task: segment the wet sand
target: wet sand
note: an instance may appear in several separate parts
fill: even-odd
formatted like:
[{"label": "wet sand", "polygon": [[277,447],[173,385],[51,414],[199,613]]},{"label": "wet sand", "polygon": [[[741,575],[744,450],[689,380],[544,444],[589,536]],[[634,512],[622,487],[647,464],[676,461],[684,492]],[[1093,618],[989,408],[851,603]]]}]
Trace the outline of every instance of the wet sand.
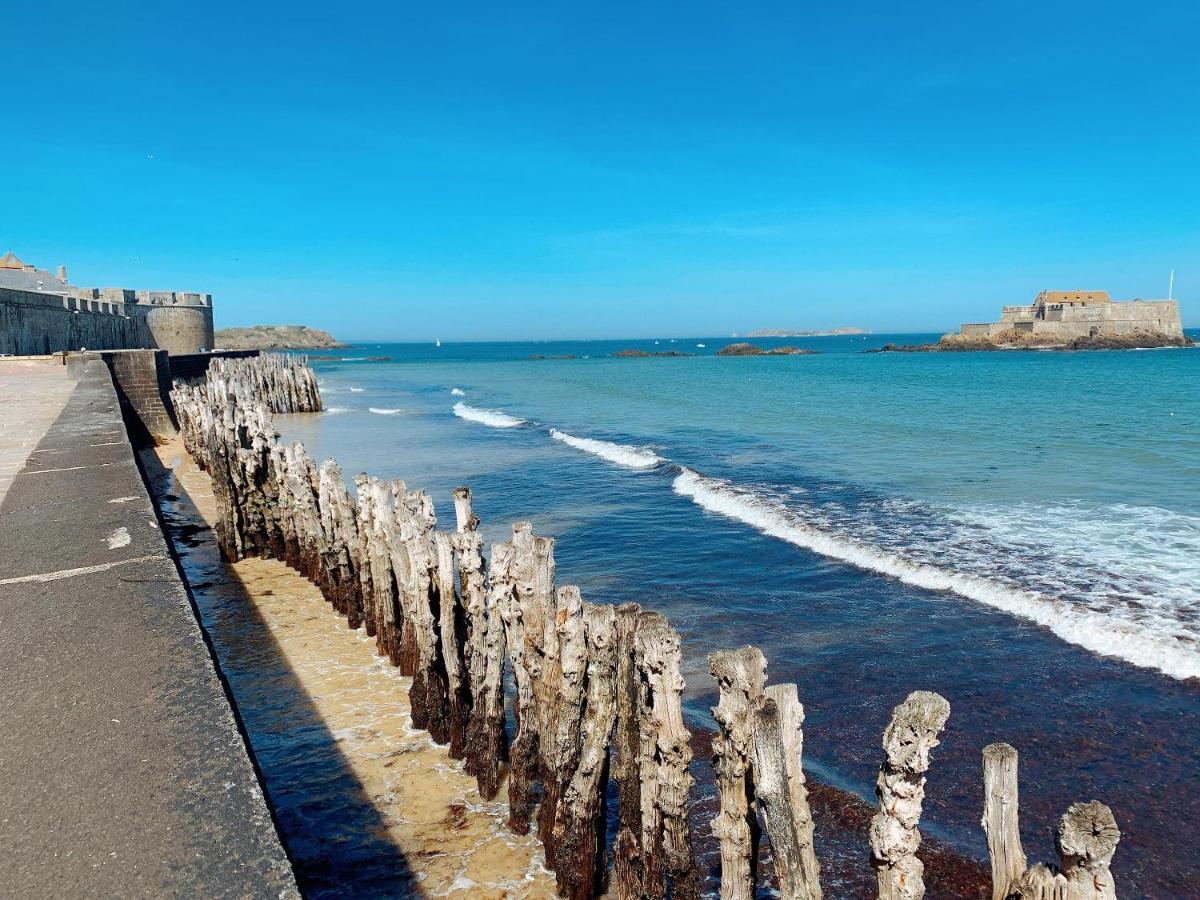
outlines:
[{"label": "wet sand", "polygon": [[424,733],[412,729],[407,695],[411,681],[378,657],[364,631],[349,631],[315,586],[277,560],[248,559],[230,566],[221,559],[211,528],[216,514],[209,480],[177,441],[142,454],[142,461],[249,739],[301,888],[307,897],[358,897],[538,898],[555,896],[553,878],[542,866],[542,851],[534,838],[512,835],[504,825],[506,804],[481,800],[471,779]]}]

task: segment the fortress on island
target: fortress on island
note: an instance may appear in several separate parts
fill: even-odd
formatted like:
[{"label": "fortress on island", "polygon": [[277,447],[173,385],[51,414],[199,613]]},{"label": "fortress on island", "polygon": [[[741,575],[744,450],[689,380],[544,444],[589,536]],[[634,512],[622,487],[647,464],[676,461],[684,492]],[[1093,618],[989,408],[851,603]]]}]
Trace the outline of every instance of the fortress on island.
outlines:
[{"label": "fortress on island", "polygon": [[0,355],[39,355],[71,350],[163,349],[172,355],[186,355],[211,350],[214,342],[212,299],[210,294],[167,291],[138,291],[121,288],[87,288],[70,285],[64,265],[54,274],[23,262],[10,251],[0,258]]},{"label": "fortress on island", "polygon": [[1144,334],[1183,339],[1183,332],[1178,302],[1174,300],[1135,300],[1115,303],[1106,291],[1057,291],[1045,290],[1038,294],[1031,305],[1002,306],[1000,322],[963,324],[957,337],[966,339],[995,340],[1044,339],[1048,341],[1070,341],[1080,339],[1112,337],[1127,337]]}]

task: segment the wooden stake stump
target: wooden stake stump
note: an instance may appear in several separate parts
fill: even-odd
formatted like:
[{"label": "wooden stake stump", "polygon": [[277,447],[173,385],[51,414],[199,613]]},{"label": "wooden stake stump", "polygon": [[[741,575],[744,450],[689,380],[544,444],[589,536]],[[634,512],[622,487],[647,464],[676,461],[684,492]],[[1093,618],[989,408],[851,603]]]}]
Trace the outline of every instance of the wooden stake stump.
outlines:
[{"label": "wooden stake stump", "polygon": [[461,576],[467,601],[469,651],[466,657],[472,698],[470,719],[468,723],[465,770],[476,777],[481,796],[490,800],[498,794],[501,766],[508,761],[507,736],[504,727],[504,705],[503,676],[505,661],[507,624],[501,612],[515,607],[515,547],[507,542],[492,545],[490,583],[485,593],[481,549],[482,539],[476,532],[468,531],[456,536]]},{"label": "wooden stake stump", "polygon": [[984,811],[981,823],[987,837],[992,874],[992,900],[1006,900],[1025,873],[1027,864],[1021,844],[1018,816],[1018,754],[1016,749],[1005,743],[995,743],[983,748]]},{"label": "wooden stake stump", "polygon": [[802,726],[804,714],[794,683],[768,686],[753,718],[752,766],[756,795],[761,805],[771,846],[781,897],[785,900],[821,900],[822,894],[819,881],[819,865],[814,846],[814,826],[808,803],[802,766]]},{"label": "wooden stake stump", "polygon": [[656,613],[642,612],[636,635],[636,661],[641,685],[640,722],[641,823],[640,852],[643,871],[643,893],[651,897],[671,897],[677,900],[691,900],[700,896],[688,821],[689,797],[693,781],[688,769],[692,756],[688,733],[683,723],[681,699],[684,683],[680,670],[681,658],[679,637],[664,617]]},{"label": "wooden stake stump", "polygon": [[917,900],[924,896],[923,865],[915,855],[920,842],[919,822],[924,796],[925,772],[929,769],[931,751],[938,743],[937,737],[943,728],[950,712],[949,702],[935,692],[916,691],[897,707],[883,737],[884,758],[877,783],[880,810],[872,820],[870,838],[872,865],[877,870],[880,900]]},{"label": "wooden stake stump", "polygon": [[586,641],[586,692],[580,728],[580,743],[577,762],[569,781],[562,790],[561,817],[555,822],[556,877],[559,894],[571,900],[587,900],[602,893],[606,882],[605,842],[607,819],[605,801],[609,772],[609,742],[616,716],[617,631],[615,607],[588,603],[583,607]]},{"label": "wooden stake stump", "polygon": [[711,824],[713,834],[720,841],[721,855],[720,897],[724,900],[754,900],[760,832],[754,806],[754,785],[750,769],[753,716],[759,704],[766,678],[766,659],[758,647],[746,646],[734,651],[721,651],[709,655],[710,671],[719,684],[720,701],[711,711],[720,729],[713,741],[713,766],[716,771],[721,810]]}]

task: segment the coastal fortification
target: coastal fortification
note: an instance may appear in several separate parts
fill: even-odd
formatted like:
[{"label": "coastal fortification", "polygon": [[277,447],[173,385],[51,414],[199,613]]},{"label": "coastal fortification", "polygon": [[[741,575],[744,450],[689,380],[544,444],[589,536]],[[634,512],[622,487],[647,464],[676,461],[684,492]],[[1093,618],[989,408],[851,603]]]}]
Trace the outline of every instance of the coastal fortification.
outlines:
[{"label": "coastal fortification", "polygon": [[138,291],[121,288],[89,288],[70,285],[64,265],[54,274],[23,262],[10,251],[0,258],[0,354],[35,355],[70,350],[162,349],[173,355],[192,354],[211,349],[214,341],[211,294],[168,291]]},{"label": "coastal fortification", "polygon": [[1057,291],[1045,290],[1038,294],[1031,305],[1002,306],[1000,322],[963,324],[957,337],[966,338],[1003,340],[1011,335],[1033,337],[1065,342],[1083,338],[1124,337],[1139,334],[1161,335],[1170,338],[1183,338],[1183,332],[1178,302],[1174,300],[1135,300],[1115,303],[1106,291]]}]

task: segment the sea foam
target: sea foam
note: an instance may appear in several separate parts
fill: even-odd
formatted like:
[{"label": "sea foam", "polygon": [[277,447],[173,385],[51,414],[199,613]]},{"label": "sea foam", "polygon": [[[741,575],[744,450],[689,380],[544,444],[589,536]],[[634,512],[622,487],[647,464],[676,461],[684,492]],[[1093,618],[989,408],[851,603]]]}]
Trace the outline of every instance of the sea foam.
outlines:
[{"label": "sea foam", "polygon": [[778,501],[684,467],[672,484],[675,491],[705,509],[749,525],[766,534],[828,557],[929,590],[949,591],[1046,627],[1063,640],[1098,654],[1120,658],[1137,666],[1154,669],[1179,679],[1200,677],[1200,649],[1195,642],[1176,641],[1153,623],[1138,622],[1072,605],[1066,601],[975,575],[953,571],[926,563],[913,562],[900,555],[810,526]]},{"label": "sea foam", "polygon": [[331,415],[343,413],[349,411],[349,408],[345,407],[339,407],[336,406],[332,407],[328,407],[324,409],[325,414]]},{"label": "sea foam", "polygon": [[465,392],[461,389],[457,387],[455,387],[450,390],[451,395],[460,397],[465,396]]},{"label": "sea foam", "polygon": [[460,418],[497,428],[511,428],[525,424],[525,420],[518,418],[496,410],[479,409],[468,405],[461,401],[453,405],[453,413]]},{"label": "sea foam", "polygon": [[556,429],[551,429],[550,433],[553,438],[575,448],[599,457],[618,465],[636,469],[647,469],[652,468],[664,462],[663,458],[648,450],[595,439],[578,437]]},{"label": "sea foam", "polygon": [[402,408],[384,408],[368,407],[369,411],[372,413],[382,415],[395,415],[406,411]]}]

